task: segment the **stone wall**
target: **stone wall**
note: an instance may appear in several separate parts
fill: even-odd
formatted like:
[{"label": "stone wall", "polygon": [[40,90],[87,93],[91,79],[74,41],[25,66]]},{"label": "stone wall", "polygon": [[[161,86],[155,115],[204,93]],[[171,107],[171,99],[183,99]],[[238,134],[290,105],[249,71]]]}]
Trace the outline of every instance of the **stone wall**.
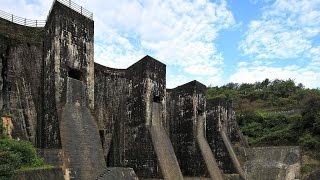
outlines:
[{"label": "stone wall", "polygon": [[162,116],[161,123],[165,121],[165,65],[150,57],[146,56],[125,70],[120,70],[104,67],[95,63],[95,76],[96,80],[95,85],[95,116],[98,124],[104,147],[105,155],[109,166],[116,166],[129,167],[133,168],[139,177],[160,177],[160,169],[158,165],[150,134],[148,127],[152,122],[151,117],[151,106],[153,102],[160,103]]},{"label": "stone wall", "polygon": [[207,138],[208,142],[213,152],[218,163],[219,167],[225,174],[229,174],[236,173],[235,168],[234,168],[226,147],[224,143],[220,134],[222,122],[226,124],[226,133],[233,143],[237,140],[236,134],[234,130],[233,122],[235,122],[235,116],[232,107],[229,103],[223,101],[217,100],[207,100],[207,118],[206,116],[207,122],[206,130]]},{"label": "stone wall", "polygon": [[50,169],[42,169],[34,170],[18,171],[14,178],[16,180],[64,180],[64,178],[63,173],[61,168],[54,168]]},{"label": "stone wall", "polygon": [[57,1],[55,1],[47,20],[45,28],[44,45],[44,85],[43,116],[41,124],[41,136],[42,138],[39,143],[40,147],[45,148],[57,148],[61,146],[57,114],[61,107],[66,102],[66,81],[69,76],[83,81],[86,87],[86,98],[90,108],[93,110],[94,102],[93,103],[94,89],[94,75],[93,46],[94,22],[90,19],[69,8]]},{"label": "stone wall", "polygon": [[[105,159],[107,160],[107,164],[111,166],[121,166],[123,161],[123,146],[124,142],[120,141],[124,135],[122,130],[120,133],[120,129],[123,129],[122,126],[127,119],[128,116],[126,108],[126,104],[129,86],[128,85],[128,81],[125,76],[125,70],[121,70],[109,68],[103,66],[95,63],[95,102],[94,107],[95,105],[94,113],[95,119],[98,125],[100,135],[104,152]],[[114,146],[110,151],[111,146],[112,141]]]},{"label": "stone wall", "polygon": [[195,177],[200,176],[208,176],[208,172],[206,167],[198,145],[196,140],[197,130],[197,120],[198,114],[205,113],[206,109],[205,93],[206,87],[202,84],[196,81],[193,81],[186,84],[180,86],[167,92],[167,120],[169,123],[170,131],[169,135],[172,143],[183,175],[186,176],[191,176]]},{"label": "stone wall", "polygon": [[128,121],[125,122],[123,131],[125,132],[124,143],[124,153],[126,166],[134,168],[135,171],[139,177],[159,177],[160,169],[158,166],[155,152],[153,148],[151,137],[148,127],[152,123],[151,116],[151,106],[153,102],[160,103],[160,110],[163,114],[165,103],[165,78],[166,70],[165,65],[154,59],[149,56],[147,56],[128,68],[126,76],[130,80],[129,87],[129,92],[126,107],[128,111]]},{"label": "stone wall", "polygon": [[45,163],[53,166],[60,167],[63,165],[63,154],[62,149],[54,149],[42,148],[38,148],[37,151],[37,155],[43,158],[45,162]]},{"label": "stone wall", "polygon": [[245,163],[244,168],[246,172],[248,180],[252,180],[259,179],[263,180],[274,179],[280,180],[291,179],[300,179],[300,175],[301,159],[300,150],[298,146],[278,146],[276,147],[258,147],[249,149],[250,153],[249,154],[249,160]]},{"label": "stone wall", "polygon": [[97,180],[138,180],[138,178],[135,173],[133,169],[132,168],[114,167],[108,167],[105,172],[98,177]]},{"label": "stone wall", "polygon": [[0,18],[0,67],[1,71],[0,84],[1,82],[0,91],[1,94],[0,99],[0,106],[2,114],[11,116],[13,125],[12,137],[21,139],[28,140],[34,143],[36,140],[36,127],[37,121],[40,117],[41,97],[40,93],[41,89],[42,61],[42,42],[43,28],[34,28],[18,25]]}]

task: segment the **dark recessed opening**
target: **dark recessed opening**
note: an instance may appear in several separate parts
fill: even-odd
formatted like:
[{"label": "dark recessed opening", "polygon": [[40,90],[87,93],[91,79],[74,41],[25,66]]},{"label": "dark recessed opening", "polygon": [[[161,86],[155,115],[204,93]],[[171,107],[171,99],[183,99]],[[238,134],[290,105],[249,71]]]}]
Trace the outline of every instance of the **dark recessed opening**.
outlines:
[{"label": "dark recessed opening", "polygon": [[203,113],[203,111],[199,109],[197,109],[197,113],[198,115],[202,115]]},{"label": "dark recessed opening", "polygon": [[29,43],[27,43],[27,47],[30,47],[32,45]]},{"label": "dark recessed opening", "polygon": [[153,102],[160,103],[161,100],[159,95],[154,95],[153,100]]},{"label": "dark recessed opening", "polygon": [[114,157],[113,159],[114,155],[114,150],[113,152],[114,146],[114,142],[112,141],[114,141],[112,138],[109,150],[109,152],[105,152],[109,154],[107,154],[107,158],[106,156],[105,159],[107,163],[107,167],[111,167],[114,166]]},{"label": "dark recessed opening", "polygon": [[69,67],[68,73],[68,77],[79,80],[83,79],[82,78],[82,72],[78,70],[70,68]]},{"label": "dark recessed opening", "polygon": [[100,138],[102,146],[103,148],[104,146],[104,130],[99,130]]}]

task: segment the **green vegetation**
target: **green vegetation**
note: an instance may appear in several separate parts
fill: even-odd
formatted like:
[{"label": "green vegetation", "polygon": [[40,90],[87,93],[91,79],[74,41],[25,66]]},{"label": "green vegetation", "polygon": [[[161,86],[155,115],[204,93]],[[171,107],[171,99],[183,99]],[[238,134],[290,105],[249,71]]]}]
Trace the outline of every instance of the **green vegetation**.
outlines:
[{"label": "green vegetation", "polygon": [[[30,142],[25,141],[21,141],[10,139],[4,136],[0,136],[0,179],[6,180],[7,179],[12,179],[14,174],[19,170],[22,169],[27,169],[38,168],[44,166],[44,162],[41,158],[37,157],[35,148],[33,146]],[[4,129],[1,123],[0,126],[0,131]]]},{"label": "green vegetation", "polygon": [[5,129],[4,130],[3,123],[4,122],[0,121],[0,139],[2,135],[3,134]]},{"label": "green vegetation", "polygon": [[269,145],[299,145],[306,150],[315,151],[320,148],[320,90],[316,89],[307,89],[301,84],[297,84],[292,80],[277,80],[272,81],[265,79],[264,81],[251,84],[246,83],[242,84],[230,83],[220,87],[209,87],[206,94],[208,99],[217,99],[232,102],[235,108],[238,122],[244,135],[248,137],[249,144],[254,146]]},{"label": "green vegetation", "polygon": [[306,164],[308,165],[303,165],[305,166],[301,167],[301,173],[303,174],[307,174],[311,172],[317,168],[318,166],[319,165],[311,164]]}]

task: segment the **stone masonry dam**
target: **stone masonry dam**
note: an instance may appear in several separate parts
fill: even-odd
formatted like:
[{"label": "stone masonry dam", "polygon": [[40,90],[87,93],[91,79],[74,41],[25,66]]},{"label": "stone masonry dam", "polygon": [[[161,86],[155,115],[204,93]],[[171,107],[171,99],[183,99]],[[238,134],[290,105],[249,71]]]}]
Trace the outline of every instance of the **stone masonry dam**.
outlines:
[{"label": "stone masonry dam", "polygon": [[[56,167],[53,171],[61,173],[61,179],[91,180],[100,179],[166,179],[170,180],[189,179],[257,179],[282,179],[299,178],[300,152],[298,147],[249,148],[235,121],[235,113],[230,102],[207,100],[205,96],[206,86],[195,80],[172,89],[166,89],[166,65],[148,55],[125,69],[113,69],[94,62],[94,23],[92,13],[68,0],[54,0],[46,21],[34,21],[18,18],[0,10],[0,67],[1,71],[0,102],[2,120],[12,124],[11,138],[30,141],[35,145],[40,156],[44,158],[45,162]],[[49,175],[44,179],[50,179]]]}]

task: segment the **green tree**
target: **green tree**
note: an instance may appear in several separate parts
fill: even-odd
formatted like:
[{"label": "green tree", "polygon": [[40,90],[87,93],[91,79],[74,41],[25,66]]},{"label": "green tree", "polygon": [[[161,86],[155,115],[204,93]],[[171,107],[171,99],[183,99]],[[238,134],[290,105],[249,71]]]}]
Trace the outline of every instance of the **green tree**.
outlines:
[{"label": "green tree", "polygon": [[306,129],[311,130],[312,133],[320,135],[320,96],[318,95],[312,94],[308,99],[306,103],[302,112],[303,121],[302,122],[303,128]]}]

